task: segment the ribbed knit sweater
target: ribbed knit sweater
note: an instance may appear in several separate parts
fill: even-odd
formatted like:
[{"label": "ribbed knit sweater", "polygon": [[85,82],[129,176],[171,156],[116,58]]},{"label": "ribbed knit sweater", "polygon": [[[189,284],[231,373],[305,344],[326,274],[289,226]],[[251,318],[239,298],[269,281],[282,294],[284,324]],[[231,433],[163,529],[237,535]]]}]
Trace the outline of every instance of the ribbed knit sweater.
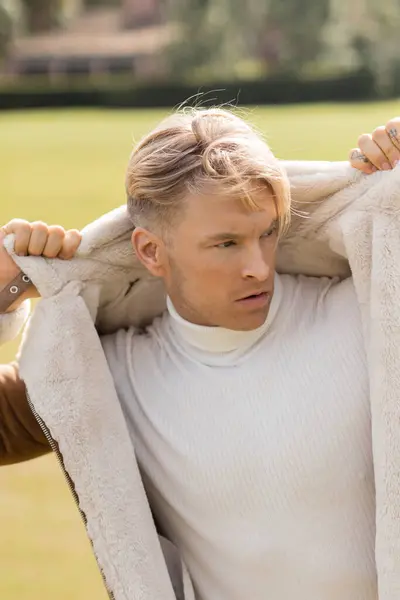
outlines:
[{"label": "ribbed knit sweater", "polygon": [[178,546],[193,578],[198,600],[378,600],[374,554],[375,512],[368,379],[359,311],[351,279],[341,283],[325,279],[279,276],[267,321],[257,331],[243,332],[194,325],[182,319],[172,306],[142,334],[132,329],[103,338],[103,346],[109,362],[154,513],[165,534]]}]

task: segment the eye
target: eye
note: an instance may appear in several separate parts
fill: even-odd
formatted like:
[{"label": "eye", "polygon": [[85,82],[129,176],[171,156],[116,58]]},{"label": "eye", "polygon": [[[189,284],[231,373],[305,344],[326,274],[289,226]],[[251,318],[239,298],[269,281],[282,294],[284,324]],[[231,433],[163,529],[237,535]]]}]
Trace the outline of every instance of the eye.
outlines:
[{"label": "eye", "polygon": [[221,243],[215,246],[218,248],[228,248],[235,244],[235,242],[231,241],[228,241]]},{"label": "eye", "polygon": [[276,231],[277,230],[277,226],[275,223],[273,226],[260,237],[264,238],[268,238],[272,236]]}]

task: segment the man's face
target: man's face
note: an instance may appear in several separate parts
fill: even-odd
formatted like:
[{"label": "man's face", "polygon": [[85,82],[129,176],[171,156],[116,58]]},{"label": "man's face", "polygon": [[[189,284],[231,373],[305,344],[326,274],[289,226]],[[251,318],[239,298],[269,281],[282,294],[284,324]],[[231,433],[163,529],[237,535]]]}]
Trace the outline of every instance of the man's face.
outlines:
[{"label": "man's face", "polygon": [[184,217],[173,229],[173,240],[166,250],[163,277],[167,292],[179,314],[184,318],[194,323],[209,326],[218,326],[236,330],[252,330],[262,325],[267,317],[274,287],[275,256],[277,239],[277,213],[271,192],[264,185],[251,193],[258,209],[248,209],[241,200],[227,197],[205,196],[188,198]]}]

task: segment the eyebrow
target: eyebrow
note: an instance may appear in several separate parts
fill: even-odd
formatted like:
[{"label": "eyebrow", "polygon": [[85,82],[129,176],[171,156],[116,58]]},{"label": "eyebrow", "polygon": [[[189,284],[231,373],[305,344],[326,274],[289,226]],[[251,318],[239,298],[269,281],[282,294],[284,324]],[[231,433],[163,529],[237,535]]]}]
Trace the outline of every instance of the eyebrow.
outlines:
[{"label": "eyebrow", "polygon": [[[236,240],[241,239],[246,236],[233,232],[220,232],[222,233],[213,234],[205,238],[205,241],[208,242],[218,241],[222,239]],[[278,219],[274,219],[268,227],[263,231],[266,232],[272,229],[278,225]]]}]

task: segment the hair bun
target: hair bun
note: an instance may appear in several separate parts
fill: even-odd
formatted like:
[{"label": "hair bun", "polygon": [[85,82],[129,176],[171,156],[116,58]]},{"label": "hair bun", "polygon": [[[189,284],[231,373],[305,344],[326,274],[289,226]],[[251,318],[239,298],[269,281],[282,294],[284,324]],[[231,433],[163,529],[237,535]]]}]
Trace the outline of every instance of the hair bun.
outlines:
[{"label": "hair bun", "polygon": [[220,109],[209,109],[204,111],[198,110],[196,115],[191,119],[191,128],[197,142],[204,150],[207,146],[232,133],[232,126],[234,123],[236,131],[241,129],[243,133],[248,134],[250,129],[243,121],[231,113]]}]

